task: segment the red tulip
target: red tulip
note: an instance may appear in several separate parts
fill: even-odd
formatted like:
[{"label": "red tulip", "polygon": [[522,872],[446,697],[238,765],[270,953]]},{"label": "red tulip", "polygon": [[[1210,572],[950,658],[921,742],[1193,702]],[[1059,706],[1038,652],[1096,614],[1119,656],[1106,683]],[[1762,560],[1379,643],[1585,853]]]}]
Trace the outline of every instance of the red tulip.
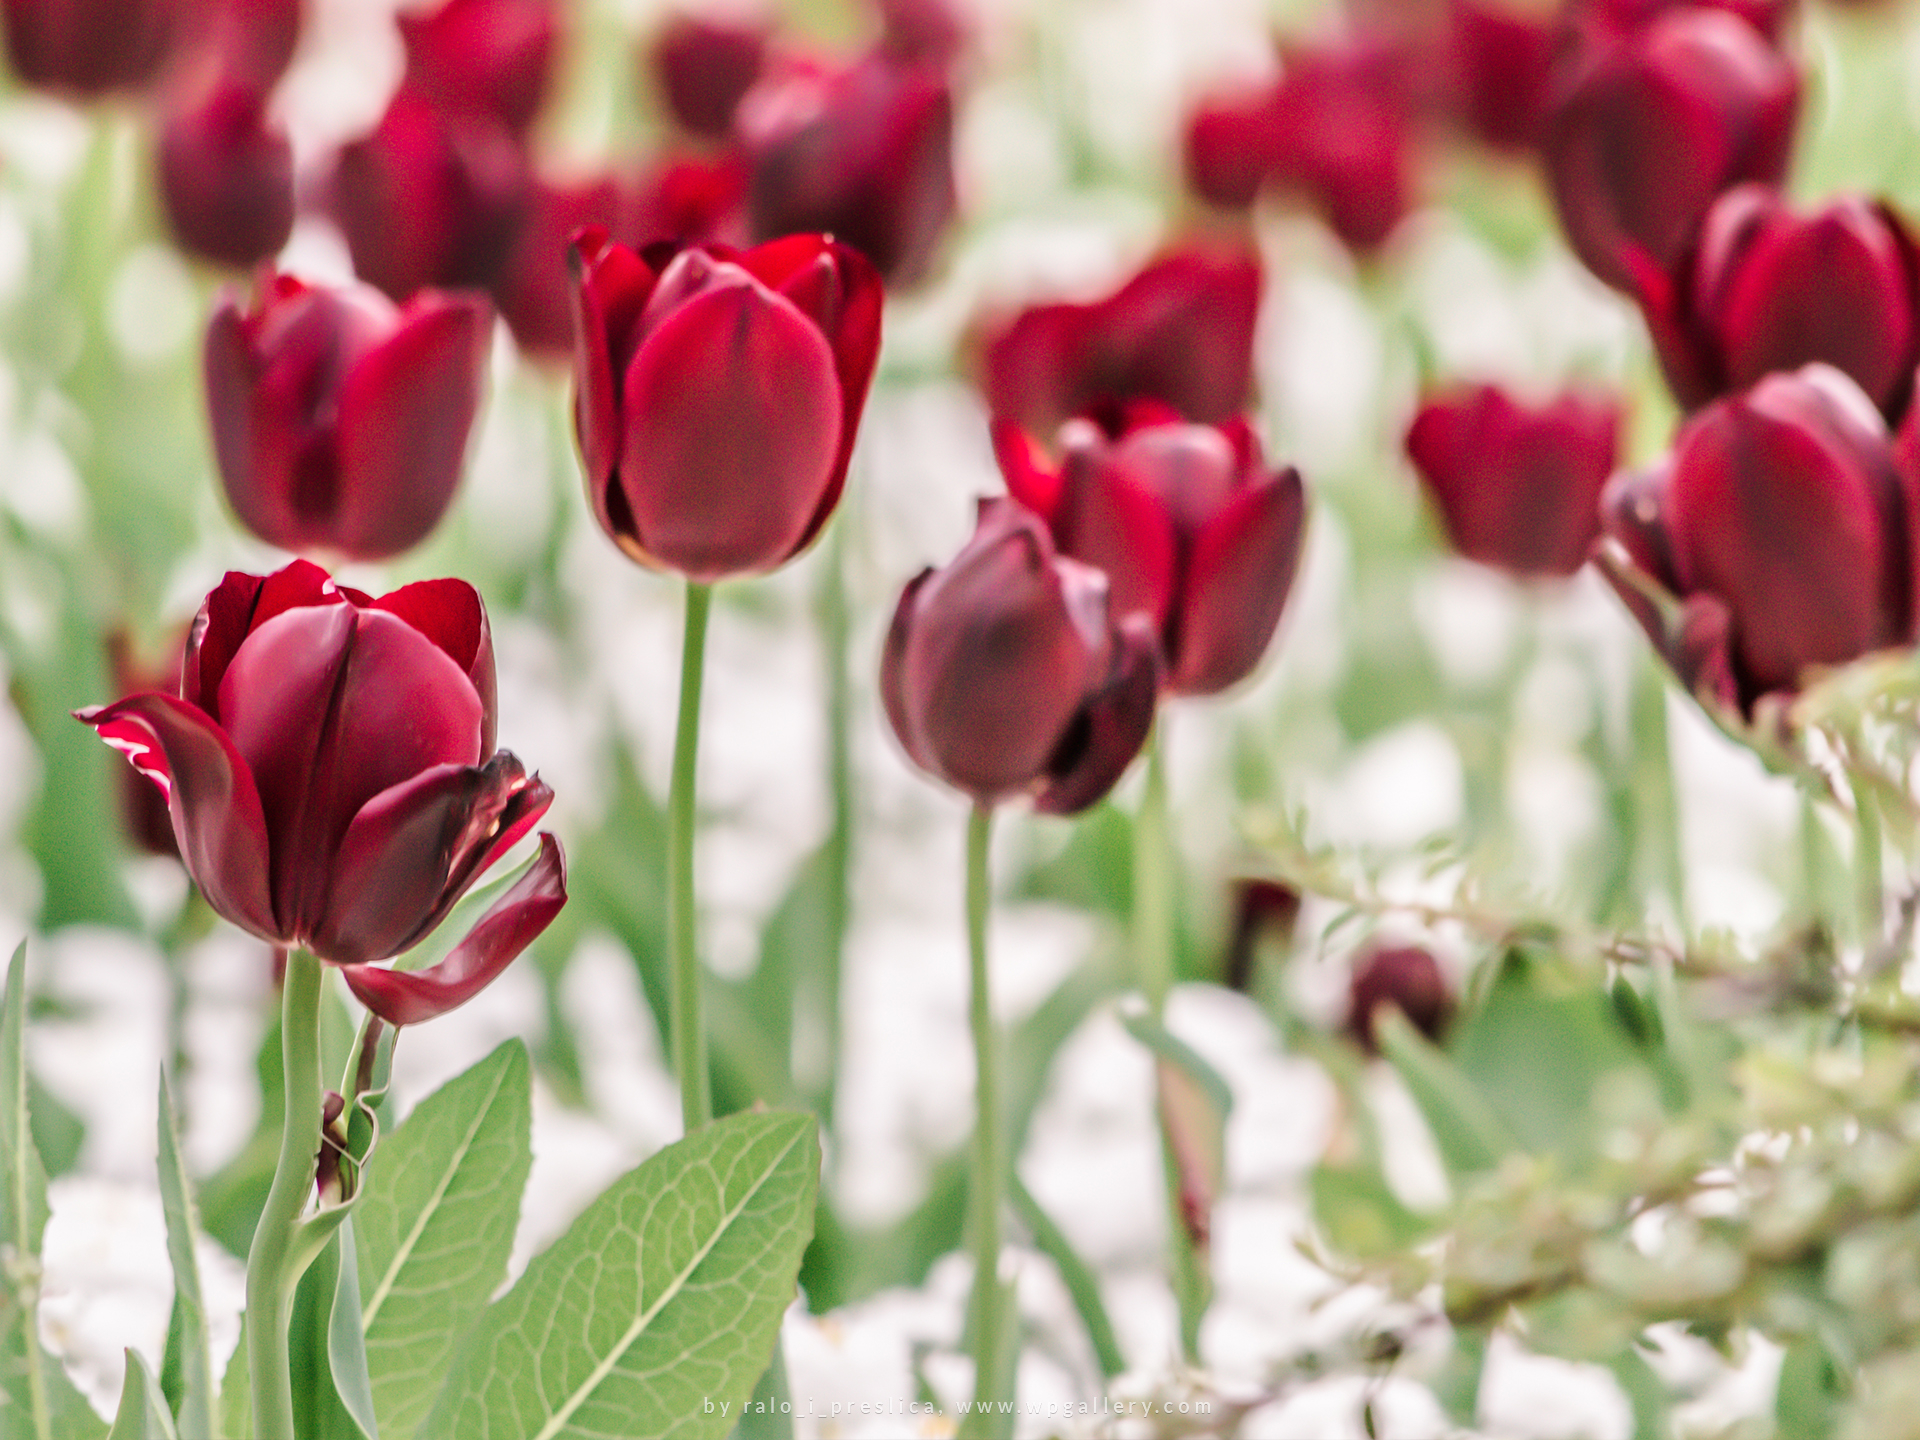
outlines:
[{"label": "red tulip", "polygon": [[244,84],[226,83],[216,87],[203,100],[164,119],[159,142],[159,189],[168,223],[182,249],[202,258],[241,269],[276,255],[291,234],[294,209],[292,151],[283,128],[266,120],[263,94]]},{"label": "red tulip", "polygon": [[1066,419],[1094,413],[1113,425],[1130,400],[1159,400],[1194,422],[1221,425],[1244,409],[1252,392],[1253,344],[1261,282],[1258,260],[1243,251],[1219,255],[1191,249],[1172,253],[1147,266],[1115,293],[1091,304],[1058,303],[1031,307],[991,335],[984,345],[981,382],[991,411],[1033,434],[1051,435]]},{"label": "red tulip", "polygon": [[1377,1027],[1379,1014],[1387,1005],[1398,1009],[1413,1028],[1435,1042],[1442,1037],[1456,1008],[1451,990],[1434,956],[1422,948],[1375,946],[1357,960],[1350,979],[1348,1016],[1344,1028],[1351,1039],[1370,1054],[1378,1054]]},{"label": "red tulip", "polygon": [[591,502],[603,529],[636,561],[702,582],[777,568],[812,541],[838,501],[878,352],[882,293],[876,273],[856,251],[823,236],[793,236],[754,248],[653,246],[637,254],[592,227],[575,240],[576,378],[575,419]]},{"label": "red tulip", "polygon": [[925,63],[944,68],[952,66],[966,49],[969,27],[967,21],[949,0],[876,0],[875,7],[881,24],[880,49],[894,60],[905,63]]},{"label": "red tulip", "polygon": [[219,470],[233,509],[254,534],[287,550],[322,548],[356,559],[383,558],[413,547],[433,529],[451,502],[483,386],[491,324],[490,310],[481,297],[423,292],[400,311],[367,287],[316,288],[282,275],[268,280],[248,313],[230,295],[219,304],[209,328],[205,356],[206,387]]},{"label": "red tulip", "polygon": [[1623,410],[1618,400],[1566,394],[1539,408],[1522,407],[1497,387],[1488,385],[1424,403],[1406,435],[1406,450],[1439,511],[1454,549],[1470,560],[1521,576],[1571,576],[1581,567],[1600,531],[1598,498],[1614,468]]},{"label": "red tulip", "polygon": [[1556,41],[1555,26],[1547,19],[1494,0],[1449,0],[1450,42],[1454,109],[1469,130],[1488,145],[1507,150],[1529,151],[1539,143],[1545,126]]},{"label": "red tulip", "polygon": [[300,560],[269,577],[232,573],[208,596],[187,643],[180,696],[150,692],[77,714],[166,792],[179,852],[215,911],[271,945],[304,948],[345,970],[349,986],[370,1009],[397,1026],[433,1017],[477,994],[545,927],[565,901],[563,859],[557,842],[544,834],[535,862],[440,965],[409,974],[370,967],[421,942],[488,867],[529,831],[551,802],[551,791],[506,751],[494,751],[494,674],[489,626],[478,594],[461,580],[422,581],[377,599],[337,587],[317,566]]},{"label": "red tulip", "polygon": [[633,232],[628,219],[633,200],[616,179],[604,177],[573,186],[552,185],[537,179],[532,183],[514,247],[492,290],[497,304],[522,350],[548,358],[570,355],[573,342],[573,311],[567,262],[570,238],[583,227],[596,224],[624,237]]},{"label": "red tulip", "polygon": [[205,84],[209,70],[223,83],[246,86],[264,97],[275,87],[288,69],[299,42],[306,0],[191,0],[175,13],[179,25],[174,47],[185,58],[179,68]]},{"label": "red tulip", "polygon": [[738,104],[758,80],[766,64],[770,36],[765,26],[679,12],[669,19],[653,41],[648,57],[658,88],[674,121],[687,133],[721,141],[731,134]]},{"label": "red tulip", "polygon": [[1025,793],[1047,813],[1070,814],[1093,805],[1116,783],[1150,731],[1158,679],[1154,639],[1144,615],[1114,619],[1102,573],[1058,555],[1040,518],[1011,499],[982,500],[975,535],[948,566],[921,572],[903,591],[892,622],[882,663],[881,690],[892,729],[915,764],[985,805]]},{"label": "red tulip", "polygon": [[1240,681],[1257,665],[1277,625],[1297,567],[1305,521],[1305,492],[1296,469],[1267,470],[1251,427],[1240,418],[1220,427],[1185,424],[1161,411],[1142,406],[1122,435],[1111,440],[1090,422],[1075,422],[1062,430],[1064,457],[1056,467],[1016,425],[995,422],[995,449],[1011,495],[1046,521],[1059,553],[1106,571],[1116,614],[1144,613],[1159,639],[1167,689],[1176,694],[1211,694]]},{"label": "red tulip", "polygon": [[669,155],[660,157],[640,179],[629,227],[633,235],[646,243],[667,240],[688,244],[722,243],[739,247],[748,244],[744,208],[747,177],[743,157],[731,150],[709,155]]},{"label": "red tulip", "polygon": [[8,58],[17,77],[27,85],[85,97],[143,86],[157,75],[168,55],[176,6],[167,0],[4,0],[5,38]]},{"label": "red tulip", "polygon": [[556,56],[558,20],[552,0],[447,0],[431,13],[399,13],[396,18],[407,52],[404,86],[444,113],[476,116],[500,124],[516,135],[524,134],[534,121],[550,89]]}]

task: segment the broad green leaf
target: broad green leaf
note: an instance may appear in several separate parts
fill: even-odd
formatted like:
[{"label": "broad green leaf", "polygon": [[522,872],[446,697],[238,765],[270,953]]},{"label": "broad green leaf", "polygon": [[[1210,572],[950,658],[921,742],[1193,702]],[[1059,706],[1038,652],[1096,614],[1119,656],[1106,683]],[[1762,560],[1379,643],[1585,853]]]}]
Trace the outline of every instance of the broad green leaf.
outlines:
[{"label": "broad green leaf", "polygon": [[358,1326],[350,1321],[351,1343],[342,1345],[339,1317],[343,1307],[358,1311],[357,1287],[343,1298],[351,1283],[351,1260],[352,1230],[351,1220],[343,1219],[299,1282],[292,1307],[288,1343],[295,1430],[301,1440],[371,1440],[375,1433]]},{"label": "broad green leaf", "polygon": [[125,1351],[126,1368],[119,1408],[107,1440],[178,1440],[165,1398],[156,1382],[136,1352],[130,1348]]},{"label": "broad green leaf", "polygon": [[1488,1340],[1486,1332],[1475,1329],[1456,1329],[1453,1334],[1451,1351],[1439,1372],[1429,1384],[1434,1395],[1452,1422],[1463,1427],[1471,1426],[1478,1412],[1478,1399],[1487,1358]]},{"label": "broad green leaf", "polygon": [[407,1440],[425,1416],[462,1334],[485,1311],[489,1298],[503,1281],[530,1161],[531,1067],[525,1046],[515,1039],[423,1101],[380,1146],[354,1219],[367,1361],[382,1440]]},{"label": "broad green leaf", "polygon": [[741,1114],[715,1123],[657,1154],[609,1188],[488,1312],[459,1354],[445,1388],[419,1434],[431,1440],[580,1440],[615,1435],[627,1440],[716,1440],[731,1428],[770,1355],[782,1314],[793,1297],[801,1253],[811,1233],[818,1187],[819,1149],[814,1117],[790,1113]]},{"label": "broad green leaf", "polygon": [[218,1406],[218,1388],[213,1375],[207,1317],[194,1245],[199,1231],[191,1185],[180,1155],[171,1088],[164,1071],[161,1075],[158,1114],[158,1163],[168,1248],[176,1290],[175,1317],[180,1380],[178,1419],[179,1440],[214,1440],[213,1418]]},{"label": "broad green leaf", "polygon": [[1343,1254],[1365,1259],[1386,1256],[1424,1238],[1432,1226],[1400,1201],[1377,1168],[1363,1164],[1339,1165],[1323,1163],[1310,1172],[1309,1184],[1314,1222],[1329,1244]]},{"label": "broad green leaf", "polygon": [[1609,1367],[1631,1404],[1634,1417],[1634,1440],[1664,1440],[1669,1433],[1668,1421],[1670,1398],[1667,1387],[1637,1350],[1629,1348],[1612,1361]]},{"label": "broad green leaf", "polygon": [[1451,1175],[1461,1175],[1493,1168],[1501,1156],[1519,1147],[1517,1142],[1482,1095],[1445,1054],[1433,1046],[1395,1010],[1387,1010],[1376,1018],[1376,1032],[1383,1054],[1393,1064],[1426,1121],[1442,1159]]},{"label": "broad green leaf", "polygon": [[1817,1338],[1805,1337],[1788,1346],[1783,1357],[1776,1391],[1775,1416],[1779,1434],[1801,1440],[1823,1440],[1834,1432],[1848,1383],[1835,1365],[1825,1345]]}]

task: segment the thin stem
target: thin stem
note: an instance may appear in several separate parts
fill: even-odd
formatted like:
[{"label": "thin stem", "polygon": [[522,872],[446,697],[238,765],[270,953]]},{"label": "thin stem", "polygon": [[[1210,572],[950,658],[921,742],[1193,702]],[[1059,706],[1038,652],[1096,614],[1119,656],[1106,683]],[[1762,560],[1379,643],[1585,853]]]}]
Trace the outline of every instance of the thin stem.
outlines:
[{"label": "thin stem", "polygon": [[852,684],[849,669],[851,627],[846,580],[848,526],[844,518],[830,536],[819,609],[827,672],[828,770],[833,807],[828,842],[827,924],[825,952],[821,958],[824,978],[819,1004],[823,1007],[827,1046],[826,1072],[820,1099],[821,1114],[832,1116],[838,1083],[840,1058],[840,1002],[843,959],[850,909],[854,786],[851,754]]},{"label": "thin stem", "polygon": [[321,961],[298,948],[288,954],[283,984],[281,1041],[285,1114],[280,1151],[272,1183],[249,1253],[247,1283],[247,1335],[253,1430],[256,1440],[295,1440],[288,1344],[288,1328],[293,1292],[304,1266],[295,1252],[296,1228],[314,1187],[322,1118],[319,1025],[322,978]]},{"label": "thin stem", "polygon": [[668,815],[668,917],[671,987],[670,996],[673,1057],[681,1094],[684,1129],[691,1134],[713,1118],[701,997],[701,970],[697,947],[693,857],[698,736],[706,634],[712,594],[710,585],[690,581],[687,586],[680,695]]},{"label": "thin stem", "polygon": [[1001,1211],[1005,1188],[998,1042],[991,1011],[987,947],[991,807],[981,803],[972,810],[967,831],[966,910],[970,965],[969,1015],[976,1060],[976,1121],[973,1138],[971,1239],[975,1265],[969,1314],[975,1370],[975,1411],[962,1422],[962,1437],[984,1437],[1011,1431],[1011,1420],[1002,1428],[988,1411],[989,1403],[999,1400],[1008,1376],[1006,1295],[998,1276],[1001,1247]]}]

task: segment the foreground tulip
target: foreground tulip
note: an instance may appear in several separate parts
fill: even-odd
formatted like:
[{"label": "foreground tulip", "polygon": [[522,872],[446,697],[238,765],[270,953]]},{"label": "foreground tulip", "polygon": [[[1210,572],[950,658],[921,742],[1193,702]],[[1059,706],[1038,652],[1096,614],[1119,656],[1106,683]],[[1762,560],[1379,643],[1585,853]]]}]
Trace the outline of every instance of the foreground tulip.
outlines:
[{"label": "foreground tulip", "polygon": [[591,502],[602,527],[633,560],[703,583],[776,568],[813,541],[838,501],[880,345],[881,292],[878,277],[859,253],[823,236],[793,236],[750,249],[651,247],[637,254],[592,227],[575,239],[576,424]]},{"label": "foreground tulip", "polygon": [[1581,568],[1600,529],[1597,501],[1614,468],[1623,411],[1618,401],[1568,393],[1539,408],[1522,407],[1497,387],[1487,385],[1424,403],[1406,435],[1406,450],[1441,515],[1453,548],[1467,559],[1523,577],[1569,577]]},{"label": "foreground tulip", "polygon": [[167,58],[175,7],[164,0],[4,0],[5,37],[8,60],[19,79],[28,85],[85,97],[141,86],[154,78]]},{"label": "foreground tulip", "polygon": [[498,122],[516,134],[524,134],[535,119],[550,88],[557,49],[557,15],[551,0],[448,0],[429,13],[401,13],[396,16],[406,50],[405,86],[444,113],[476,115]]},{"label": "foreground tulip", "polygon": [[1768,186],[1746,185],[1725,193],[1707,214],[1699,240],[1673,279],[1648,266],[1640,275],[1640,296],[1668,382],[1683,405],[1695,409],[1722,394],[1750,387],[1767,374],[1825,361],[1852,378],[1892,422],[1906,409],[1920,355],[1920,252],[1902,221],[1889,207],[1855,196],[1836,199],[1810,215],[1800,214]]},{"label": "foreground tulip", "polygon": [[452,500],[484,381],[492,315],[483,298],[424,292],[399,310],[367,287],[319,288],[281,275],[267,280],[249,312],[228,296],[216,310],[206,340],[205,375],[216,457],[228,497],[244,524],[263,539],[288,550],[325,549],[355,559],[383,558],[407,550],[430,534]]},{"label": "foreground tulip", "polygon": [[263,93],[244,83],[218,84],[204,99],[165,118],[159,144],[159,187],[167,221],[182,248],[193,255],[236,268],[250,267],[277,254],[290,237],[294,213],[293,155],[285,131],[265,118]]},{"label": "foreground tulip", "polygon": [[1106,572],[1115,614],[1143,613],[1159,638],[1167,689],[1174,694],[1212,694],[1240,681],[1257,665],[1275,630],[1297,567],[1306,517],[1304,488],[1296,469],[1267,470],[1256,438],[1243,418],[1219,427],[1186,424],[1156,408],[1143,407],[1121,436],[1111,440],[1090,421],[1072,422],[1062,432],[1064,459],[1055,467],[1026,435],[1005,421],[995,425],[995,449],[1011,495],[1046,521],[1060,553]]},{"label": "foreground tulip", "polygon": [[[1765,694],[1798,690],[1811,667],[1838,665],[1875,649],[1912,643],[1916,631],[1913,527],[1920,511],[1915,483],[1898,464],[1881,415],[1853,382],[1825,365],[1768,377],[1750,391],[1711,405],[1683,425],[1670,455],[1650,470],[1617,475],[1603,496],[1604,527],[1620,549],[1603,553],[1609,577],[1689,688],[1710,704],[1747,715]],[[1661,614],[1660,596],[1677,601],[1672,621]]]},{"label": "foreground tulip", "polygon": [[300,560],[269,577],[231,573],[207,598],[186,645],[179,696],[151,692],[78,714],[166,792],[179,851],[206,899],[219,914],[272,945],[303,949],[344,969],[348,984],[369,1009],[393,1025],[415,1024],[461,1004],[491,981],[549,923],[565,901],[563,860],[557,843],[543,835],[538,858],[442,963],[414,973],[371,968],[421,942],[486,869],[532,828],[551,802],[551,791],[506,751],[494,751],[495,683],[489,626],[477,592],[457,579],[421,582],[376,599],[338,588],[315,565]]},{"label": "foreground tulip", "polygon": [[[179,852],[165,795],[132,767],[119,767],[121,814],[125,835],[137,848],[148,854],[178,860]],[[178,686],[181,636],[174,635],[171,655],[166,664],[155,664],[136,649],[130,633],[121,627],[109,633],[106,644],[115,692],[120,697]]]}]

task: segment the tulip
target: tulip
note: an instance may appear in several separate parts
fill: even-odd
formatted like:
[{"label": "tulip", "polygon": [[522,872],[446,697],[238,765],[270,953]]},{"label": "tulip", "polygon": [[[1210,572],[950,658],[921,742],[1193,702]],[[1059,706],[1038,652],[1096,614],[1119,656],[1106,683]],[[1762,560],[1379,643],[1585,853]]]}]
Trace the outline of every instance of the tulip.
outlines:
[{"label": "tulip", "polygon": [[155,77],[167,58],[175,6],[166,0],[4,0],[6,50],[13,70],[24,84],[85,98],[142,86]]},{"label": "tulip", "polygon": [[1272,638],[1297,567],[1305,521],[1305,493],[1297,470],[1268,471],[1250,426],[1241,418],[1219,427],[1186,424],[1162,411],[1140,406],[1131,424],[1113,440],[1088,421],[1071,422],[1062,432],[1064,458],[1055,467],[1026,435],[1005,421],[994,425],[995,450],[1012,496],[1046,521],[1058,552],[1106,572],[1116,614],[1143,613],[1158,638],[1167,689],[1174,694],[1212,694],[1233,685],[1252,671]]},{"label": "tulip", "polygon": [[592,507],[602,527],[632,559],[703,582],[776,568],[813,541],[838,501],[878,352],[881,306],[879,277],[858,253],[824,236],[793,236],[741,252],[725,246],[630,250],[591,227],[575,239],[576,425]]},{"label": "tulip", "polygon": [[989,336],[983,348],[982,383],[991,412],[1034,434],[1052,434],[1067,418],[1090,413],[1115,422],[1129,400],[1159,400],[1195,423],[1224,424],[1246,407],[1252,390],[1253,342],[1262,279],[1257,259],[1243,251],[1217,255],[1191,248],[1173,253],[1145,267],[1115,293],[1089,304],[1060,303],[1031,307]]},{"label": "tulip", "polygon": [[1682,404],[1695,409],[1721,394],[1750,387],[1767,374],[1819,361],[1833,365],[1854,380],[1892,421],[1905,410],[1920,360],[1920,249],[1891,208],[1855,196],[1836,199],[1809,216],[1798,213],[1774,190],[1750,184],[1725,193],[1706,215],[1698,242],[1673,280],[1649,266],[1641,271],[1640,297],[1669,383]]},{"label": "tulip", "polygon": [[691,135],[722,141],[730,135],[739,103],[758,80],[766,64],[770,36],[763,25],[682,13],[673,15],[655,38],[648,57],[658,89],[674,121]]},{"label": "tulip", "polygon": [[1073,814],[1096,803],[1120,777],[1150,731],[1158,681],[1155,640],[1146,616],[1115,617],[1103,573],[1058,554],[1042,520],[1013,499],[982,499],[975,534],[947,567],[925,570],[906,586],[895,610],[883,657],[881,687],[886,711],[897,738],[915,764],[987,807],[1024,793],[1045,813]]},{"label": "tulip", "polygon": [[1371,947],[1354,965],[1349,986],[1349,1009],[1344,1028],[1349,1037],[1369,1054],[1378,1054],[1377,1027],[1382,1010],[1390,1006],[1398,1010],[1414,1029],[1436,1043],[1443,1035],[1453,1015],[1456,1002],[1436,959],[1422,947]]},{"label": "tulip", "polygon": [[948,0],[876,0],[875,9],[881,24],[880,49],[898,62],[931,64],[943,68],[953,66],[967,46],[969,26],[963,14]]},{"label": "tulip", "polygon": [[282,275],[265,283],[249,312],[228,295],[215,310],[205,345],[205,379],[217,462],[229,499],[242,522],[259,537],[288,550],[323,548],[358,560],[399,554],[424,539],[450,505],[482,390],[491,325],[490,309],[481,297],[423,292],[399,310],[367,287],[319,288]]},{"label": "tulip", "polygon": [[669,155],[660,157],[640,179],[630,223],[631,233],[651,241],[664,239],[689,244],[723,243],[739,247],[748,244],[744,207],[747,176],[744,161],[737,152],[725,151],[710,155]]},{"label": "tulip", "polygon": [[524,135],[537,115],[551,86],[557,47],[557,15],[551,0],[447,0],[431,13],[399,13],[396,18],[406,50],[405,86],[442,113],[476,116],[502,125],[515,135]]},{"label": "tulip", "polygon": [[1602,496],[1603,525],[1617,548],[1600,552],[1609,578],[1689,688],[1717,709],[1749,715],[1762,695],[1798,690],[1811,667],[1838,665],[1878,648],[1910,644],[1915,637],[1915,550],[1911,529],[1920,513],[1916,480],[1899,465],[1882,417],[1858,386],[1833,368],[1818,364],[1767,377],[1751,390],[1716,402],[1685,422],[1668,457],[1648,470],[1617,475]]},{"label": "tulip", "polygon": [[573,339],[573,311],[567,262],[568,244],[575,231],[596,224],[622,236],[633,232],[628,218],[634,203],[618,180],[604,177],[576,185],[554,185],[535,179],[513,249],[492,289],[497,304],[522,350],[545,358],[570,356]]},{"label": "tulip", "polygon": [[179,72],[189,81],[205,86],[213,80],[246,87],[263,97],[273,90],[288,69],[301,37],[306,0],[192,0],[174,13],[178,22],[173,42]]},{"label": "tulip", "polygon": [[164,119],[159,144],[159,186],[167,221],[183,250],[216,263],[243,268],[273,257],[287,242],[292,229],[294,206],[292,152],[284,129],[265,120],[263,94],[245,84],[227,83],[215,87],[203,100]]},{"label": "tulip", "polygon": [[1251,878],[1235,881],[1232,890],[1233,923],[1222,969],[1222,982],[1228,989],[1247,994],[1251,990],[1263,942],[1270,941],[1284,952],[1291,952],[1303,899],[1299,890],[1290,884],[1268,879]]},{"label": "tulip", "polygon": [[229,573],[200,610],[185,651],[180,694],[148,693],[77,713],[166,793],[179,853],[210,904],[223,917],[271,945],[302,948],[343,969],[348,985],[373,1013],[395,1026],[427,1020],[472,998],[545,928],[565,901],[564,864],[558,842],[543,834],[537,858],[441,963],[413,973],[372,968],[424,940],[482,873],[529,831],[551,803],[551,791],[508,751],[494,751],[495,682],[489,625],[478,594],[461,580],[420,581],[377,600],[336,586],[319,567],[298,560],[270,577]]},{"label": "tulip", "polygon": [[763,80],[741,103],[737,121],[749,168],[747,204],[751,234],[760,241],[796,232],[826,232],[863,253],[890,285],[908,286],[925,276],[956,209],[952,161],[953,100],[944,72],[928,65],[902,65],[877,52],[844,69],[830,70],[797,63]]},{"label": "tulip", "polygon": [[1498,388],[1488,385],[1424,403],[1406,434],[1406,450],[1435,503],[1454,549],[1470,560],[1523,577],[1570,576],[1581,568],[1600,530],[1597,500],[1614,467],[1623,410],[1618,400],[1567,394],[1537,408],[1523,407]]},{"label": "tulip", "polygon": [[1707,210],[1722,191],[1744,180],[1778,184],[1788,163],[1800,84],[1795,69],[1750,26],[1723,10],[1687,8],[1669,11],[1617,42],[1603,44],[1550,115],[1545,154],[1554,201],[1569,242],[1580,259],[1604,282],[1631,291],[1638,266],[1672,272],[1691,242]]},{"label": "tulip", "polygon": [[1488,145],[1510,151],[1529,151],[1539,143],[1545,126],[1556,38],[1554,26],[1547,20],[1492,0],[1450,0],[1449,15],[1454,110],[1470,131]]},{"label": "tulip", "polygon": [[1567,38],[1574,42],[1582,31],[1589,41],[1598,38],[1617,39],[1647,27],[1664,14],[1683,8],[1704,8],[1728,12],[1746,23],[1771,44],[1778,44],[1796,7],[1796,0],[1576,0],[1563,11],[1562,20],[1574,34]]}]

